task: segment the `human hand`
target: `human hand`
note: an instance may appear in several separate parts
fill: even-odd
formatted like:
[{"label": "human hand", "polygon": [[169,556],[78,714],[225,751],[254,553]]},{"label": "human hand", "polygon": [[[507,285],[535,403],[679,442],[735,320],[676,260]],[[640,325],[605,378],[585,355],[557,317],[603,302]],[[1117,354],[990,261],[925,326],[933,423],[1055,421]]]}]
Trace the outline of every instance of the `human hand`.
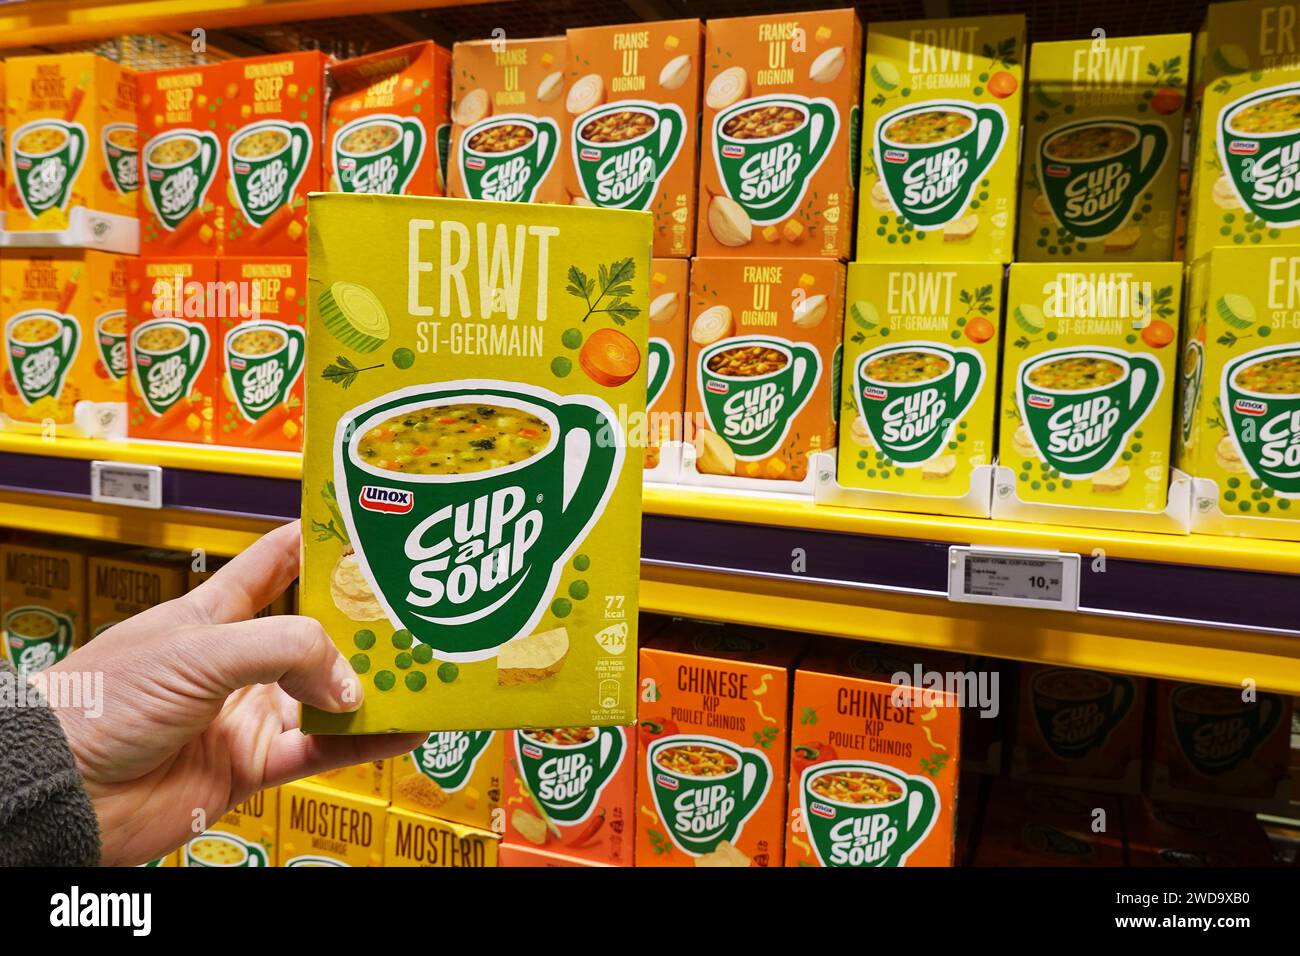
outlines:
[{"label": "human hand", "polygon": [[296,521],[266,535],[194,591],[117,624],[44,673],[103,674],[103,712],[96,716],[52,700],[100,822],[103,865],[135,865],[169,853],[201,830],[256,791],[330,769],[388,757],[412,750],[426,735],[308,736],[301,733],[298,701],[335,714],[357,710],[364,695],[354,672],[315,619],[298,616],[252,617],[282,593],[299,573],[300,527]]}]

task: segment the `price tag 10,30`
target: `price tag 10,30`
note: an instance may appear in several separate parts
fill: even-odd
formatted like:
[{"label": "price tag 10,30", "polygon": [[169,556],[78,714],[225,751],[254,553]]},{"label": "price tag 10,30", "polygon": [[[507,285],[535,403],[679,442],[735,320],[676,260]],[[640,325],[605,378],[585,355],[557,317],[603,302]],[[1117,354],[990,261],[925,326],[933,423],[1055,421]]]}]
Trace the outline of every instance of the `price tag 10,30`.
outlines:
[{"label": "price tag 10,30", "polygon": [[91,499],[96,502],[143,508],[158,509],[162,507],[162,470],[161,466],[95,460],[91,462]]},{"label": "price tag 10,30", "polygon": [[1080,555],[1031,549],[954,546],[949,549],[949,599],[953,601],[1074,611],[1078,608]]}]

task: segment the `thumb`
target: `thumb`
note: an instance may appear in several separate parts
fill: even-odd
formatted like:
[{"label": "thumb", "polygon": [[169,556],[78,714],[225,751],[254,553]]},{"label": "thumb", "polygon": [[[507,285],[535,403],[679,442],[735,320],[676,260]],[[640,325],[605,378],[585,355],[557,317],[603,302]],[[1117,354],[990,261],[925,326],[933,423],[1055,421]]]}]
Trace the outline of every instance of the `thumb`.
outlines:
[{"label": "thumb", "polygon": [[346,713],[360,708],[364,696],[361,684],[346,658],[337,650],[318,621],[308,617],[286,615],[201,627],[192,631],[194,645],[189,648],[179,648],[181,658],[189,661],[205,679],[214,693],[224,697],[243,687],[253,684],[277,684],[289,695],[300,702],[331,713]]}]

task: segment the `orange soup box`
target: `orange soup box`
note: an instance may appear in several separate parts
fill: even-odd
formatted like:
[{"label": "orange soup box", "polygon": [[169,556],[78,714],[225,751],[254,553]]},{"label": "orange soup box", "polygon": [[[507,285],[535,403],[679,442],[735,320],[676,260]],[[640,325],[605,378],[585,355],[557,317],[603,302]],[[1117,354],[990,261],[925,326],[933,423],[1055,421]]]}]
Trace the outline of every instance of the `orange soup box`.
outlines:
[{"label": "orange soup box", "polygon": [[692,446],[683,450],[682,482],[809,493],[812,485],[811,455],[834,448],[840,400],[838,374],[843,328],[845,266],[832,259],[771,259],[695,258],[692,265],[685,408]]},{"label": "orange soup box", "polygon": [[568,32],[568,62],[564,108],[570,121],[566,136],[566,183],[573,205],[642,210],[655,213],[654,252],[655,256],[689,256],[694,249],[696,160],[699,150],[694,124],[700,111],[700,46],[704,29],[699,20],[666,20],[655,23],[631,23],[608,27],[588,27]]},{"label": "orange soup box", "polygon": [[853,8],[810,12],[789,12],[708,21],[705,54],[697,255],[705,256],[849,258],[852,246],[863,32]]},{"label": "orange soup box", "polygon": [[389,808],[388,813],[384,866],[389,867],[457,868],[481,868],[497,866],[499,837],[492,833],[396,808]]},{"label": "orange soup box", "polygon": [[221,125],[223,101],[235,91],[228,63],[145,72],[140,75],[138,121],[141,140],[142,187],[139,191],[140,247],[142,254],[155,256],[220,255],[223,251],[228,180]]},{"label": "orange soup box", "polygon": [[635,741],[630,730],[622,727],[581,727],[569,728],[516,730],[507,734],[505,844],[616,866],[629,866],[633,864],[634,790],[636,774]]},{"label": "orange soup box", "polygon": [[101,250],[131,253],[137,251],[138,136],[136,122],[137,75],[131,70],[92,53],[14,57],[7,60],[4,127],[7,131],[6,229],[12,232],[58,233],[41,241],[40,245],[92,246]]},{"label": "orange soup box", "polygon": [[498,850],[498,866],[509,868],[564,868],[601,867],[610,865],[574,857],[503,843]]},{"label": "orange soup box", "polygon": [[225,310],[216,320],[219,338],[214,343],[221,371],[216,438],[218,444],[287,451],[302,450],[307,270],[306,257],[260,258],[226,257],[219,262],[218,273],[223,289],[236,288],[240,301],[248,300],[249,309]]},{"label": "orange soup box", "polygon": [[331,88],[326,127],[325,178],[326,190],[350,193],[445,196],[444,170],[450,145],[449,98],[451,52],[427,40],[331,64],[328,69]]},{"label": "orange soup box", "polygon": [[219,286],[217,260],[209,257],[158,259],[143,257],[130,262],[128,309],[130,372],[128,433],[131,437],[205,443],[214,443],[220,372],[218,315],[248,311],[251,299],[240,299],[238,289],[227,290]]},{"label": "orange soup box", "polygon": [[384,865],[385,839],[388,807],[382,800],[332,789],[315,783],[300,781],[281,787],[278,826],[279,850],[279,867],[377,867]]},{"label": "orange soup box", "polygon": [[418,748],[393,760],[392,801],[394,806],[466,825],[500,832],[504,827],[500,812],[505,741],[506,732],[480,731],[432,732]]},{"label": "orange soup box", "polygon": [[234,60],[227,65],[227,87],[221,103],[219,127],[226,175],[226,231],[223,251],[238,255],[306,256],[306,195],[321,188],[323,118],[326,55],[316,50]]},{"label": "orange soup box", "polygon": [[654,258],[652,262],[647,363],[647,413],[644,452],[645,479],[656,481],[672,481],[676,480],[682,442],[687,359],[687,323],[690,295],[689,277],[691,264],[685,259]]},{"label": "orange soup box", "polygon": [[973,866],[1029,867],[1124,866],[1125,827],[1120,799],[1112,795],[1060,787],[1022,783],[1004,778],[990,779],[982,828],[973,858]]},{"label": "orange soup box", "polygon": [[221,868],[272,867],[277,866],[279,789],[274,787],[255,793],[221,816],[210,828],[191,840],[182,848],[180,862],[184,867],[216,867]]},{"label": "orange soup box", "polygon": [[566,39],[562,36],[537,38],[469,41],[454,44],[452,55],[451,155],[447,171],[448,193],[451,197],[517,202],[568,203],[564,185],[564,137],[568,132],[563,98]]},{"label": "orange soup box", "polygon": [[0,404],[10,429],[44,433],[53,424],[55,434],[83,437],[124,438],[126,421],[126,276],[131,257],[95,251],[67,251],[7,256],[0,263],[0,324],[3,328],[5,370]]},{"label": "orange soup box", "polygon": [[88,640],[127,618],[165,602],[181,597],[186,592],[186,577],[190,559],[188,554],[157,549],[140,548],[114,554],[92,555],[87,562],[88,590]]},{"label": "orange soup box", "polygon": [[638,711],[636,866],[780,867],[784,835],[785,790],[791,668],[802,644],[798,639],[772,633],[682,622],[658,637],[640,652],[640,700]]}]

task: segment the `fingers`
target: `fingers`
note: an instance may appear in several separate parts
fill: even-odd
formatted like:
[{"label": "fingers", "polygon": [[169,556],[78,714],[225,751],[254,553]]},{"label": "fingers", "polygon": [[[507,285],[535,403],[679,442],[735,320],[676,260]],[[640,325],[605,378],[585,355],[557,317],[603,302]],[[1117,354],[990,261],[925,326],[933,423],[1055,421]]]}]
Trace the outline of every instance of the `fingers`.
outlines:
[{"label": "fingers", "polygon": [[253,684],[277,684],[295,700],[332,713],[351,712],[360,707],[363,696],[361,685],[347,660],[336,649],[321,625],[312,618],[285,615],[260,618],[195,629],[187,645],[177,651],[207,680],[208,688],[214,696],[226,696],[238,689]]},{"label": "fingers", "polygon": [[264,786],[275,786],[307,776],[337,768],[395,756],[412,751],[429,736],[423,733],[341,736],[304,735],[299,730],[289,730],[281,734],[272,744],[267,756],[264,772]]},{"label": "fingers", "polygon": [[229,562],[188,596],[205,620],[215,625],[250,619],[280,596],[299,574],[301,538],[299,521],[295,521],[271,531]]}]

